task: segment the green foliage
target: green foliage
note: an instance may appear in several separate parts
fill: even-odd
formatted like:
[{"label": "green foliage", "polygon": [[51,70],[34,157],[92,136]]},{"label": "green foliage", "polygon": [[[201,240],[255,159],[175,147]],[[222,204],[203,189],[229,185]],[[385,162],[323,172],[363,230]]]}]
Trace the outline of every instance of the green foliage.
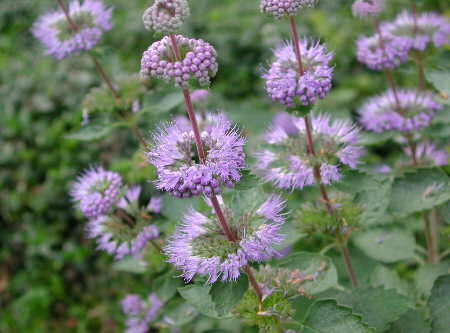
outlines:
[{"label": "green foliage", "polygon": [[425,316],[424,311],[416,310],[409,310],[401,316],[399,320],[395,321],[391,326],[387,333],[429,333],[431,330],[430,324],[427,321]]},{"label": "green foliage", "polygon": [[450,315],[449,317],[450,309],[450,275],[445,275],[437,279],[433,287],[429,301],[429,304],[432,322],[432,333],[443,333],[447,332],[450,325]]}]

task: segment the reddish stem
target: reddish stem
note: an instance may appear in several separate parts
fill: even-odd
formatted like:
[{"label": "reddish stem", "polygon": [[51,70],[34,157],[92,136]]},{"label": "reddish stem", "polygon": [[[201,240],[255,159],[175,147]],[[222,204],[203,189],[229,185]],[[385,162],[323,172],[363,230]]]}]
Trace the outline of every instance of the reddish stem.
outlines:
[{"label": "reddish stem", "polygon": [[223,230],[228,239],[233,242],[237,242],[239,240],[229,226],[218,201],[217,197],[213,194],[212,194],[210,199],[217,216]]},{"label": "reddish stem", "polygon": [[299,72],[300,76],[304,76],[304,68],[302,60],[301,52],[298,34],[295,19],[293,16],[290,16],[289,19],[291,29],[291,33],[294,50],[297,60],[299,68]]},{"label": "reddish stem", "polygon": [[352,287],[354,288],[358,286],[358,283],[356,275],[354,270],[349,252],[347,246],[342,246],[341,249],[343,254],[344,260],[347,270],[349,273],[351,279]]}]

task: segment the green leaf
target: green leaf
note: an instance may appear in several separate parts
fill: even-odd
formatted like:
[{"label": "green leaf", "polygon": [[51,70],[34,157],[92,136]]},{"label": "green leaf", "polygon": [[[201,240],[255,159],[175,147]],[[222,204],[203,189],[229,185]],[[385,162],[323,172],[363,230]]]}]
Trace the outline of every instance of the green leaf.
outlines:
[{"label": "green leaf", "polygon": [[362,322],[360,317],[352,313],[351,309],[339,305],[333,300],[323,300],[315,302],[310,309],[305,321],[303,323],[304,329],[300,332],[305,333],[366,333],[373,332],[373,329],[368,328],[366,324]]},{"label": "green leaf", "polygon": [[146,263],[138,259],[137,259],[130,257],[131,258],[126,258],[122,260],[118,261],[113,264],[113,268],[120,271],[124,271],[134,273],[144,273],[147,271],[147,267]]},{"label": "green leaf", "polygon": [[216,282],[212,287],[210,293],[213,302],[214,302],[217,313],[222,317],[228,315],[231,310],[241,299],[245,293],[248,289],[248,280],[246,275],[242,275],[237,281],[233,282]]},{"label": "green leaf", "polygon": [[425,315],[423,311],[415,310],[409,310],[401,316],[399,320],[395,321],[391,326],[387,333],[429,333],[431,329],[430,325],[426,320]]},{"label": "green leaf", "polygon": [[175,277],[175,272],[171,270],[167,273],[160,276],[154,281],[153,285],[153,289],[158,297],[162,302],[166,302],[172,298],[176,294],[177,290],[183,283],[180,277]]},{"label": "green leaf", "polygon": [[386,289],[394,289],[400,294],[405,296],[409,296],[411,295],[409,286],[407,282],[401,279],[395,271],[391,270],[386,267],[382,265],[377,265],[372,273],[371,273],[369,282],[371,286],[376,287],[382,286]]},{"label": "green leaf", "polygon": [[439,71],[435,71],[427,72],[426,75],[427,80],[433,84],[438,91],[440,91],[443,96],[444,97],[446,94],[446,98],[443,98],[442,97],[442,102],[446,103],[446,104],[450,103],[449,99],[450,93],[450,71],[448,70],[437,70]]},{"label": "green leaf", "polygon": [[317,254],[305,252],[299,252],[292,254],[276,263],[277,266],[292,269],[299,269],[303,274],[316,276],[313,281],[305,281],[302,286],[305,290],[307,294],[312,295],[317,294],[333,287],[338,286],[337,272],[335,267],[330,258]]},{"label": "green leaf", "polygon": [[155,112],[161,113],[165,113],[170,111],[176,107],[183,103],[184,98],[182,93],[177,91],[169,94],[164,95],[154,107]]},{"label": "green leaf", "polygon": [[242,175],[240,181],[236,184],[235,189],[238,190],[248,190],[254,188],[258,186],[262,183],[260,179],[253,174],[248,170],[243,170],[241,174]]},{"label": "green leaf", "polygon": [[337,300],[340,305],[351,307],[353,312],[362,316],[363,321],[368,323],[370,327],[372,327],[381,332],[385,331],[389,326],[389,324],[397,320],[402,315],[412,307],[411,301],[407,298],[399,294],[392,289],[387,290],[381,287],[374,288],[369,287],[365,288],[360,288],[352,289],[351,292],[345,293],[343,292],[336,295]]},{"label": "green leaf", "polygon": [[161,213],[168,218],[174,221],[180,221],[184,215],[191,207],[195,209],[198,208],[200,200],[199,197],[189,198],[180,200],[180,199],[167,194],[163,196],[163,202],[162,209]]},{"label": "green leaf", "polygon": [[445,275],[450,273],[450,261],[445,261],[447,262],[442,262],[438,264],[427,264],[420,267],[416,273],[415,277],[416,289],[420,294],[425,296],[429,296],[434,283],[436,279],[440,276]]},{"label": "green leaf", "polygon": [[191,305],[179,299],[177,301],[171,302],[166,306],[165,305],[164,321],[168,323],[169,325],[174,326],[181,326],[185,325],[193,320],[198,315],[198,311]]},{"label": "green leaf", "polygon": [[187,303],[195,307],[198,311],[207,316],[215,318],[219,318],[220,317],[215,308],[215,305],[210,294],[211,286],[207,285],[189,285],[184,287],[178,288],[178,291],[182,297],[186,300]]},{"label": "green leaf", "polygon": [[64,136],[66,139],[70,139],[82,141],[93,141],[105,138],[111,133],[115,126],[111,123],[106,121],[102,121],[96,122],[93,121],[84,126],[80,129],[69,133]]},{"label": "green leaf", "polygon": [[413,213],[430,209],[444,203],[450,199],[450,183],[449,178],[445,172],[438,168],[421,169],[412,173],[406,173],[403,177],[395,179],[392,190],[392,198],[390,207],[390,211],[395,215],[402,216],[406,216]]},{"label": "green leaf", "polygon": [[415,239],[413,234],[406,230],[391,228],[377,228],[355,233],[352,239],[353,243],[368,256],[377,260],[384,262],[389,263],[412,258],[414,257]]},{"label": "green leaf", "polygon": [[448,333],[450,326],[450,275],[446,275],[438,278],[434,284],[429,301],[429,304],[432,322],[432,333]]}]

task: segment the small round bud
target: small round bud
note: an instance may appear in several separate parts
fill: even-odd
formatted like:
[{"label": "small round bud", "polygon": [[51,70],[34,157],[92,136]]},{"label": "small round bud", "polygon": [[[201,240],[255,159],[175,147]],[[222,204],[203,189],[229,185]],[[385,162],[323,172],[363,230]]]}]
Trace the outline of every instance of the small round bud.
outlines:
[{"label": "small round bud", "polygon": [[180,29],[186,18],[191,14],[187,0],[156,0],[153,5],[146,10],[143,15],[143,21],[146,29],[167,34],[175,33]]},{"label": "small round bud", "polygon": [[307,8],[312,7],[316,4],[317,0],[262,0],[260,6],[261,11],[271,15],[277,19],[280,19],[284,17],[291,16],[295,15],[299,9]]}]

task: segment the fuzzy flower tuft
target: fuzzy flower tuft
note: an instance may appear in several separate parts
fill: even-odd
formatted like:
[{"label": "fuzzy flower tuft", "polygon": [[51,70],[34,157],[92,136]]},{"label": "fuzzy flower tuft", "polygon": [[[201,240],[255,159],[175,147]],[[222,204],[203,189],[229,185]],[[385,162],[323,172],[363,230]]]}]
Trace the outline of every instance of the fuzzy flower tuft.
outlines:
[{"label": "fuzzy flower tuft", "polygon": [[126,324],[127,328],[125,331],[127,333],[147,333],[149,330],[148,325],[155,320],[163,305],[162,301],[152,292],[145,301],[138,295],[132,294],[127,295],[121,302],[122,310],[127,316]]},{"label": "fuzzy flower tuft", "polygon": [[441,109],[442,105],[435,101],[432,93],[426,92],[421,92],[413,90],[398,90],[396,99],[394,92],[390,90],[382,95],[371,98],[359,111],[360,117],[360,121],[366,129],[379,133],[391,130],[402,131],[410,131],[420,129],[429,125],[436,111]]},{"label": "fuzzy flower tuft", "polygon": [[352,8],[353,15],[360,18],[364,18],[369,16],[376,17],[384,10],[385,5],[385,1],[383,0],[356,0],[353,5]]},{"label": "fuzzy flower tuft", "polygon": [[181,27],[186,19],[191,14],[187,0],[156,0],[143,14],[143,21],[147,30],[151,30],[166,34],[176,33]]},{"label": "fuzzy flower tuft", "polygon": [[154,225],[148,223],[148,218],[147,214],[151,212],[159,213],[161,206],[160,197],[156,197],[152,198],[146,208],[140,209],[138,201],[141,191],[141,187],[136,185],[129,188],[125,195],[117,202],[115,214],[101,216],[90,221],[87,226],[87,234],[89,238],[97,239],[98,248],[107,252],[119,260],[128,255],[139,256],[149,241],[159,237],[159,229]]},{"label": "fuzzy flower tuft", "polygon": [[328,116],[320,115],[312,118],[312,134],[316,156],[308,155],[306,144],[307,140],[304,119],[291,116],[292,125],[297,128],[297,134],[292,136],[293,130],[275,123],[268,131],[265,136],[266,147],[256,154],[257,161],[254,166],[256,173],[266,181],[274,183],[277,187],[285,189],[302,188],[315,183],[313,167],[319,165],[323,184],[329,184],[341,178],[340,165],[346,165],[354,169],[361,163],[359,159],[364,151],[358,144],[359,130],[349,122],[340,120],[332,122]]},{"label": "fuzzy flower tuft", "polygon": [[[416,148],[415,155],[417,161],[419,165],[424,166],[440,166],[448,164],[449,156],[448,152],[444,149],[440,149],[434,144],[430,142],[425,142],[427,143],[422,143],[418,144]],[[406,146],[405,152],[408,156],[412,156],[411,148]]]},{"label": "fuzzy flower tuft", "polygon": [[190,81],[197,81],[201,85],[208,85],[210,81],[216,74],[218,69],[217,56],[216,50],[209,44],[200,39],[190,39],[180,35],[176,35],[175,38],[177,42],[180,53],[180,59],[178,59],[173,50],[170,37],[166,36],[161,40],[154,43],[144,53],[141,62],[141,75],[156,77],[167,82],[173,82],[178,86],[187,87]]},{"label": "fuzzy flower tuft", "polygon": [[307,8],[310,7],[314,7],[317,1],[318,0],[262,0],[260,6],[261,12],[271,15],[277,19],[281,19],[287,17],[295,15],[299,9]]},{"label": "fuzzy flower tuft", "polygon": [[173,264],[179,269],[183,271],[183,277],[189,282],[196,274],[208,276],[208,282],[213,283],[219,279],[223,281],[236,280],[240,275],[240,269],[245,266],[251,261],[265,261],[278,254],[273,246],[282,242],[283,237],[279,232],[281,226],[284,222],[282,211],[284,207],[284,202],[279,196],[273,195],[254,209],[249,208],[243,215],[224,206],[224,211],[231,228],[238,238],[238,242],[232,242],[228,240],[221,230],[219,222],[214,214],[206,215],[192,209],[184,216],[183,223],[177,229],[166,246],[165,251],[169,258],[169,262]]},{"label": "fuzzy flower tuft", "polygon": [[101,39],[104,32],[112,28],[111,20],[112,14],[112,8],[108,8],[99,0],[85,0],[82,4],[79,0],[75,0],[70,2],[68,9],[69,15],[76,27],[76,29],[69,24],[62,10],[55,10],[42,15],[34,24],[32,28],[33,35],[45,46],[47,53],[58,59],[62,59],[73,54],[92,49]]},{"label": "fuzzy flower tuft", "polygon": [[411,45],[410,41],[390,35],[384,34],[381,37],[377,34],[369,37],[362,37],[357,40],[357,59],[371,69],[376,70],[393,69],[407,61],[409,52]]},{"label": "fuzzy flower tuft", "polygon": [[206,104],[208,100],[211,95],[211,93],[209,90],[203,89],[198,89],[193,91],[192,90],[191,96],[192,102],[196,104],[202,104],[202,105]]},{"label": "fuzzy flower tuft", "polygon": [[87,218],[96,218],[109,212],[119,199],[122,188],[122,179],[120,175],[114,172],[108,171],[100,167],[93,167],[79,176],[73,185],[70,193],[77,206]]},{"label": "fuzzy flower tuft", "polygon": [[449,18],[432,12],[418,14],[415,16],[407,11],[404,11],[392,22],[383,23],[381,27],[383,34],[394,36],[401,39],[404,44],[408,44],[414,49],[420,51],[425,50],[428,45],[432,43],[438,48],[450,42],[450,22]]},{"label": "fuzzy flower tuft", "polygon": [[184,121],[180,120],[160,129],[154,136],[155,145],[147,154],[150,163],[156,166],[158,173],[157,188],[168,192],[177,197],[189,197],[203,193],[207,195],[214,193],[220,194],[222,185],[233,187],[234,183],[240,180],[240,171],[245,165],[245,156],[243,147],[245,143],[245,139],[241,137],[224,114],[208,115],[206,120],[199,123],[202,141],[205,149],[206,157],[205,163],[201,163],[197,154],[193,131]]},{"label": "fuzzy flower tuft", "polygon": [[302,56],[302,60],[304,71],[303,75],[300,75],[299,65],[297,61],[292,43],[286,43],[274,50],[275,60],[263,76],[266,81],[266,88],[267,92],[272,99],[279,102],[288,107],[295,107],[297,97],[301,105],[313,105],[317,100],[325,97],[331,89],[333,69],[329,64],[332,58],[332,54],[327,51],[325,46],[315,42],[308,42],[304,40],[299,43]]}]

